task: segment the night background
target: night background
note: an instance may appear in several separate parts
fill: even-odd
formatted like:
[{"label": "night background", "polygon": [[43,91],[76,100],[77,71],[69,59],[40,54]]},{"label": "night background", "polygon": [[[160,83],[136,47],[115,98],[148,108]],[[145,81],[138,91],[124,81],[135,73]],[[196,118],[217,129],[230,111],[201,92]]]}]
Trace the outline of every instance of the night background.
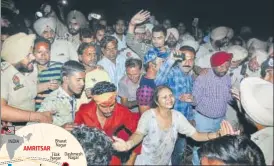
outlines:
[{"label": "night background", "polygon": [[[109,24],[113,23],[117,17],[122,17],[128,20],[137,12],[141,9],[146,9],[150,11],[152,15],[155,15],[157,20],[161,23],[163,19],[167,18],[171,19],[173,26],[177,26],[178,21],[184,22],[187,26],[191,26],[191,22],[194,17],[200,18],[199,24],[202,28],[212,24],[217,26],[222,25],[232,27],[237,32],[241,26],[249,26],[253,29],[254,35],[266,40],[269,35],[273,36],[273,0],[261,0],[263,1],[255,0],[230,0],[228,1],[220,0],[150,0],[68,0],[68,5],[66,8],[66,13],[72,9],[77,9],[81,11],[86,15],[91,12],[99,11],[104,13],[107,19]],[[21,16],[33,17],[35,13],[39,8],[43,2],[47,2],[52,5],[56,5],[57,0],[15,0],[16,6],[20,11]]]}]

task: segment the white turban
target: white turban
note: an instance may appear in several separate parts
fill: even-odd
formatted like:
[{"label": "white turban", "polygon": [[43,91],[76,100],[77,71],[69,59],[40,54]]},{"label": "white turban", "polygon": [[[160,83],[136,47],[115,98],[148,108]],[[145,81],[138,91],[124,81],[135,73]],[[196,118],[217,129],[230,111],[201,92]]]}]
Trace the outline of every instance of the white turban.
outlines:
[{"label": "white turban", "polygon": [[220,40],[226,37],[227,36],[229,31],[227,27],[221,26],[222,27],[218,27],[212,30],[211,33],[211,39],[216,40]]},{"label": "white turban", "polygon": [[251,38],[253,39],[248,40],[247,44],[247,48],[250,49],[252,47],[254,47],[255,50],[261,50],[266,51],[267,47],[267,42],[262,41],[256,38]]},{"label": "white turban", "polygon": [[68,13],[67,20],[68,25],[69,23],[72,19],[75,19],[77,23],[79,23],[81,28],[83,28],[87,27],[88,23],[86,18],[83,13],[79,12],[81,11],[79,11],[75,10],[71,11]]},{"label": "white turban", "polygon": [[11,36],[6,39],[3,44],[1,52],[1,58],[6,61],[12,64],[18,63],[19,62],[25,58],[30,53],[31,49],[31,48],[34,44],[34,41],[36,37],[34,34],[28,35],[24,33],[18,33],[16,34]]},{"label": "white turban", "polygon": [[244,48],[240,46],[236,45],[232,45],[234,46],[230,46],[227,50],[226,52],[234,54],[233,55],[232,61],[236,61],[245,59],[248,55],[248,51]]},{"label": "white turban", "polygon": [[41,18],[35,21],[33,26],[34,28],[34,29],[39,36],[41,36],[45,30],[50,29],[54,31],[55,32],[57,24],[56,23],[56,19],[52,17],[45,17]]},{"label": "white turban", "polygon": [[273,84],[260,78],[256,77],[250,77],[243,79],[243,80],[240,85],[240,91],[241,103],[245,111],[255,122],[264,126],[273,126]]},{"label": "white turban", "polygon": [[181,36],[181,40],[184,41],[191,40],[195,41],[195,39],[192,35],[188,34],[183,34],[185,35]]},{"label": "white turban", "polygon": [[261,65],[266,59],[267,61],[268,56],[269,57],[267,53],[267,52],[260,50],[255,50],[255,52],[253,52],[251,57],[254,58],[252,57],[256,57],[258,64]]},{"label": "white turban", "polygon": [[234,30],[232,28],[228,28],[228,32],[227,37],[231,40],[234,36]]},{"label": "white turban", "polygon": [[148,24],[145,24],[145,28],[146,32],[147,30],[152,33],[152,28],[153,30],[154,25],[150,23],[146,23]]},{"label": "white turban", "polygon": [[181,42],[180,47],[185,46],[189,46],[193,48],[195,48],[193,49],[197,52],[200,46],[198,42],[194,40],[185,40]]},{"label": "white turban", "polygon": [[174,34],[173,35],[175,38],[177,42],[179,39],[179,33],[177,29],[175,28],[168,28],[167,31],[166,40],[167,40],[170,34]]},{"label": "white turban", "polygon": [[135,28],[135,33],[145,33],[146,32],[145,27],[145,25],[140,25]]}]

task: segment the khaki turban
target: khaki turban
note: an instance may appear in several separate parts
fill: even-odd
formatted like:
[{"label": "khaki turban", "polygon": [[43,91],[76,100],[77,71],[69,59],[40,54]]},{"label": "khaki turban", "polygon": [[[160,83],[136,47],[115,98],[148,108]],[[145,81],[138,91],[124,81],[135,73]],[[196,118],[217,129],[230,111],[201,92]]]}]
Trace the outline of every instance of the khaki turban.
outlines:
[{"label": "khaki turban", "polygon": [[67,20],[68,25],[69,23],[72,19],[75,19],[78,24],[80,24],[81,29],[82,28],[86,28],[88,24],[87,20],[83,13],[80,12],[76,10],[72,10],[74,11],[71,11],[68,13]]},{"label": "khaki turban", "polygon": [[6,61],[12,64],[14,64],[19,62],[25,58],[30,52],[31,47],[33,47],[36,36],[34,34],[28,35],[24,33],[18,33],[16,34],[11,36],[6,39],[3,44],[1,52],[1,58]]},{"label": "khaki turban", "polygon": [[34,29],[39,36],[41,36],[45,30],[53,30],[55,32],[57,24],[56,23],[56,19],[52,17],[47,17],[49,18],[44,17],[42,18],[41,18],[34,22]]},{"label": "khaki turban", "polygon": [[249,49],[253,47],[255,50],[261,50],[266,51],[267,49],[267,42],[262,41],[256,38],[251,38],[253,39],[248,40],[247,44],[247,48]]},{"label": "khaki turban", "polygon": [[268,56],[269,57],[267,53],[267,52],[261,50],[257,50],[254,52],[253,53],[251,57],[254,58],[255,56],[259,65],[261,65],[266,59],[267,61]]}]

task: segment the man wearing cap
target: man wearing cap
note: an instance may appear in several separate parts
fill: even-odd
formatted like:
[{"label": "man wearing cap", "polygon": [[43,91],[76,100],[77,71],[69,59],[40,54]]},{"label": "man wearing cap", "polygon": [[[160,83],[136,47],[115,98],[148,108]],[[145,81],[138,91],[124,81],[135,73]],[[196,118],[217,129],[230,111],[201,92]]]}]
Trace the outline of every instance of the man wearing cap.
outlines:
[{"label": "man wearing cap", "polygon": [[[47,110],[51,110],[54,112],[52,125],[53,124],[59,126],[61,126],[67,129],[72,127],[70,123],[73,123],[74,121],[77,105],[76,104],[76,100],[75,95],[79,95],[81,94],[84,87],[85,71],[85,70],[84,66],[80,63],[76,61],[69,61],[65,63],[64,64],[61,70],[61,78],[62,76],[61,86],[56,90],[51,93],[45,98],[41,104],[41,106],[38,111],[39,112],[43,112]],[[31,124],[33,123],[28,123]]]},{"label": "man wearing cap", "polygon": [[214,132],[218,130],[221,122],[225,117],[227,109],[227,103],[232,100],[232,96],[230,92],[232,86],[231,83],[231,79],[229,75],[226,75],[230,67],[231,61],[233,55],[229,53],[225,52],[218,52],[213,54],[211,58],[211,64],[212,68],[205,75],[201,75],[196,79],[194,83],[192,96],[187,94],[182,95],[181,100],[187,102],[191,102],[195,107],[196,114],[195,112],[194,118],[196,123],[196,129],[201,132]]},{"label": "man wearing cap", "polygon": [[200,46],[199,50],[196,55],[196,57],[195,64],[203,68],[210,68],[210,58],[212,55],[213,54],[218,51],[224,51],[226,50],[230,40],[229,37],[229,28],[227,27],[222,26],[216,28],[211,31],[210,42],[204,44]]},{"label": "man wearing cap", "polygon": [[67,16],[67,23],[69,34],[67,34],[67,38],[69,42],[71,42],[76,51],[81,43],[80,39],[80,35],[79,33],[81,28],[86,28],[88,27],[88,23],[86,18],[82,12],[75,10],[73,10],[69,12]]},{"label": "man wearing cap", "polygon": [[[5,121],[14,122],[26,122],[31,121],[49,123],[52,121],[51,112],[38,113],[34,112],[35,108],[35,104],[34,99],[37,93],[37,71],[35,67],[34,69],[33,63],[35,59],[33,55],[33,46],[35,38],[35,35],[27,35],[23,33],[18,33],[7,38],[3,44],[1,52],[1,58],[6,61],[1,63],[1,120]],[[22,124],[13,124],[16,125],[25,125],[21,123]]]},{"label": "man wearing cap", "polygon": [[165,52],[161,53],[158,49],[154,48],[151,48],[144,57],[144,67],[146,74],[142,76],[139,84],[139,88],[137,89],[136,96],[137,104],[138,102],[139,111],[141,114],[150,109],[153,101],[153,96],[154,90],[156,87],[154,80],[156,77],[157,73],[159,70],[164,61],[169,55],[169,53]]},{"label": "man wearing cap", "polygon": [[251,139],[259,146],[263,153],[266,161],[266,165],[273,165],[274,160],[273,159],[273,84],[262,79],[254,77],[246,78],[241,82],[240,89],[240,97],[241,103],[245,111],[246,118],[251,124],[255,125],[258,130],[257,132],[251,135]]},{"label": "man wearing cap", "polygon": [[51,60],[54,61],[64,63],[69,60],[78,60],[76,49],[74,49],[73,45],[69,42],[65,40],[58,38],[55,36],[56,30],[56,19],[52,17],[49,17],[45,18],[41,18],[35,21],[33,27],[34,25],[34,29],[38,35],[50,41],[51,45]]},{"label": "man wearing cap", "polygon": [[[99,82],[95,84],[91,91],[93,101],[86,104],[82,104],[79,110],[76,114],[75,121],[76,124],[84,124],[90,127],[96,127],[101,130],[105,132],[108,136],[112,137],[117,129],[122,126],[126,127],[130,132],[134,133],[136,129],[138,120],[139,119],[138,114],[134,114],[130,112],[128,108],[116,102],[117,90],[114,84],[109,82],[103,81],[104,82]],[[114,154],[111,161],[110,165],[121,165],[121,161],[118,154]],[[135,155],[134,151],[129,160],[133,161],[126,163],[133,165],[135,161],[136,154]],[[135,150],[137,154],[139,152]]]}]

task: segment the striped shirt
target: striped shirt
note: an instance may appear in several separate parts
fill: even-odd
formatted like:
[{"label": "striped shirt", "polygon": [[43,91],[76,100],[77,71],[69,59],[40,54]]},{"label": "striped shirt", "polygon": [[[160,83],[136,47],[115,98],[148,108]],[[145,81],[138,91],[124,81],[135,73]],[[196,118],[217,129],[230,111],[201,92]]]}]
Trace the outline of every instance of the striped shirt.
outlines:
[{"label": "striped shirt", "polygon": [[230,91],[230,90],[232,86],[231,83],[231,79],[229,75],[226,75],[222,77],[219,77],[215,75],[212,69],[210,69],[207,74],[198,76],[194,83],[193,90],[193,94],[196,107],[195,110],[202,114],[203,115],[210,118],[220,118],[225,116],[226,114],[228,101],[229,103],[232,99],[232,97]]},{"label": "striped shirt", "polygon": [[[49,82],[51,80],[57,80],[60,84],[61,80],[61,69],[63,64],[59,62],[50,61],[48,64],[48,68],[45,70],[39,71],[38,76],[38,83],[42,83]],[[52,90],[47,90],[45,91],[37,94],[37,95],[35,99],[35,108],[36,112],[41,106],[41,103],[48,94],[52,92]]]}]

